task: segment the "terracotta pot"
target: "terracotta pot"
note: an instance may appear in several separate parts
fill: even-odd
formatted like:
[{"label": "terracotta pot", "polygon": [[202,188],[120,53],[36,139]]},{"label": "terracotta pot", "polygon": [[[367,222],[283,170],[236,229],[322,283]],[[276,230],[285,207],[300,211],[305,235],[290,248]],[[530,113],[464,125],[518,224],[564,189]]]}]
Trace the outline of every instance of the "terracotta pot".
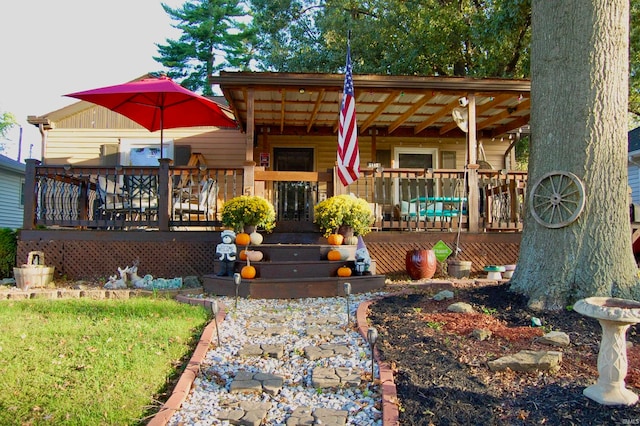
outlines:
[{"label": "terracotta pot", "polygon": [[244,225],[243,228],[243,232],[249,234],[250,234],[256,231],[257,226],[255,225]]},{"label": "terracotta pot", "polygon": [[354,232],[352,227],[347,225],[341,225],[338,229],[338,233],[342,235],[346,238],[348,238],[354,236]]},{"label": "terracotta pot", "polygon": [[433,250],[419,249],[415,249],[407,252],[406,255],[406,269],[411,279],[415,280],[432,278],[435,273],[437,266],[437,259]]}]

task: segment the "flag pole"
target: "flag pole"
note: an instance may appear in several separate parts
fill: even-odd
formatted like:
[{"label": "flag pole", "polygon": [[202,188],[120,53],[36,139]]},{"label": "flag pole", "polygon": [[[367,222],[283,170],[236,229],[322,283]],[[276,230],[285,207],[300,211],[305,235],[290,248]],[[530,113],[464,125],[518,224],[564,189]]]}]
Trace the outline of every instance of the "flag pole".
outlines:
[{"label": "flag pole", "polygon": [[350,42],[351,30],[348,30],[346,64],[344,87],[340,107],[337,159],[337,174],[343,186],[347,186],[358,179],[360,170],[360,165],[357,128],[355,98],[350,51]]}]

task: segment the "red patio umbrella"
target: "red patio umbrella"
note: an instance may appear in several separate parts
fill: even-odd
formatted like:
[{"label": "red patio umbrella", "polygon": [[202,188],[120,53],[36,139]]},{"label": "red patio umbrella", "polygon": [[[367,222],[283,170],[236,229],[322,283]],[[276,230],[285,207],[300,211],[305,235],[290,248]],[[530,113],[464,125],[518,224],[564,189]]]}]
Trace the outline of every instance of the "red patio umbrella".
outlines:
[{"label": "red patio umbrella", "polygon": [[148,78],[117,85],[104,87],[65,95],[71,97],[98,104],[123,115],[136,122],[150,131],[161,131],[161,152],[163,156],[163,130],[170,128],[205,126],[236,127],[236,122],[225,114],[218,104],[179,85],[169,78],[164,76],[155,78]]}]

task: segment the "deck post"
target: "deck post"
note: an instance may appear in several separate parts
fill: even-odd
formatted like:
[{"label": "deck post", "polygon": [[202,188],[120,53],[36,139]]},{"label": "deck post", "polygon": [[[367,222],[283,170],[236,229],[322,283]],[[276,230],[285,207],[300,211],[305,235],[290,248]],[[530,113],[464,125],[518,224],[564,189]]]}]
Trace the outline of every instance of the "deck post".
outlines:
[{"label": "deck post", "polygon": [[243,195],[255,195],[255,169],[256,163],[254,160],[254,153],[253,149],[254,145],[255,129],[255,106],[254,89],[250,87],[247,92],[248,99],[247,100],[246,136],[245,143],[245,160],[243,166]]},{"label": "deck post", "polygon": [[158,226],[160,231],[169,231],[169,208],[170,204],[169,199],[169,166],[172,160],[168,158],[159,158],[158,183],[159,187],[158,192]]},{"label": "deck post", "polygon": [[36,168],[40,163],[40,161],[36,159],[26,159],[25,176],[24,212],[23,219],[23,224],[22,228],[25,230],[31,230],[35,229],[35,217],[36,195]]},{"label": "deck post", "polygon": [[468,103],[468,131],[467,135],[468,145],[468,164],[466,165],[468,174],[468,186],[469,190],[468,199],[468,220],[469,232],[476,233],[479,229],[479,184],[477,171],[479,167],[477,163],[477,150],[476,127],[476,100],[474,92],[467,95]]}]

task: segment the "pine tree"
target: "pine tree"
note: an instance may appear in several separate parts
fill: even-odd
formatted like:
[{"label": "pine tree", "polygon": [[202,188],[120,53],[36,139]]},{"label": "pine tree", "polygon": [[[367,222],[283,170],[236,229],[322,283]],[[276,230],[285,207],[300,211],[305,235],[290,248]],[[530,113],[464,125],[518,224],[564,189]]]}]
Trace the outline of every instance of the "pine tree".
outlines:
[{"label": "pine tree", "polygon": [[253,30],[248,27],[248,13],[239,1],[231,0],[201,0],[187,2],[180,8],[174,9],[164,4],[162,6],[172,19],[178,22],[173,26],[181,30],[182,34],[178,40],[167,39],[165,45],[157,44],[159,55],[154,59],[169,69],[168,76],[192,91],[200,91],[205,95],[213,94],[207,78],[222,69],[248,69],[251,58],[254,37]]}]

